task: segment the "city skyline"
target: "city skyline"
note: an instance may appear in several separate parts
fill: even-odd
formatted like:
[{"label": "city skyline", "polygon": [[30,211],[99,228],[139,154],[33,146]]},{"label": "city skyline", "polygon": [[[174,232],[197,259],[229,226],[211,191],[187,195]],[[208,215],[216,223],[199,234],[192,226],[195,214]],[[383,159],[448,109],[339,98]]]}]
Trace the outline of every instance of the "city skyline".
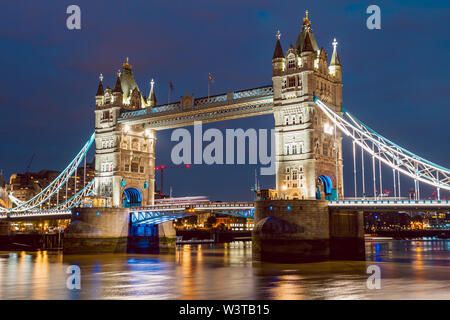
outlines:
[{"label": "city skyline", "polygon": [[[445,11],[436,2],[434,8],[425,8],[419,3],[409,8],[391,5],[384,10],[381,31],[365,29],[365,5],[351,4],[342,7],[335,5],[322,9],[316,4],[290,4],[296,10],[286,10],[287,5],[261,4],[264,9],[252,10],[249,5],[241,5],[235,25],[227,25],[223,13],[236,12],[231,5],[218,4],[207,7],[196,5],[184,9],[195,13],[187,17],[189,29],[185,30],[179,18],[168,24],[157,17],[133,23],[121,23],[116,32],[108,32],[108,26],[114,28],[114,19],[108,20],[107,25],[96,25],[95,29],[90,28],[104,13],[97,5],[81,2],[82,16],[82,30],[70,31],[65,28],[65,9],[63,5],[50,7],[52,20],[44,22],[47,12],[40,7],[30,16],[41,22],[38,30],[29,30],[30,22],[26,18],[31,12],[8,8],[3,13],[16,28],[2,26],[0,35],[9,45],[1,54],[9,80],[2,95],[4,105],[18,105],[14,108],[3,108],[1,131],[7,153],[3,153],[1,165],[7,176],[16,172],[23,172],[32,154],[37,155],[31,171],[45,169],[62,170],[93,130],[94,98],[99,72],[104,75],[106,84],[113,85],[116,71],[129,56],[135,77],[144,95],[148,92],[150,79],[155,78],[158,104],[167,102],[169,82],[173,82],[175,89],[170,100],[177,100],[188,91],[198,97],[207,95],[208,72],[214,74],[215,82],[211,89],[212,95],[229,91],[256,87],[270,83],[272,54],[275,46],[275,33],[279,28],[284,51],[294,42],[300,30],[305,8],[309,10],[312,27],[318,43],[331,57],[332,39],[337,37],[340,58],[343,65],[344,106],[366,123],[395,142],[420,155],[444,166],[449,166],[449,151],[439,147],[450,137],[445,125],[449,112],[445,107],[445,97],[450,91],[446,82],[445,54],[448,43],[436,41],[448,37],[448,23],[445,19]],[[190,181],[196,179],[196,193],[209,195],[213,200],[248,199],[251,195],[250,187],[254,180],[254,166],[211,166],[201,165],[179,173],[183,181],[170,183],[170,176],[175,173],[167,172],[167,188],[172,185],[177,196],[190,191]],[[218,128],[273,128],[273,116],[268,115],[207,125]],[[169,164],[171,130],[158,133],[156,165]],[[158,31],[146,41],[141,40],[145,27],[154,27],[158,21]],[[134,8],[133,13],[138,16],[155,14],[143,4]],[[120,5],[113,3],[106,12],[113,17],[120,13]],[[274,187],[274,177],[264,177],[261,182],[263,187]],[[177,17],[177,10],[162,5],[159,10]],[[198,28],[206,23],[218,32],[211,37],[210,31]],[[433,28],[434,38],[427,38],[428,31],[423,25]],[[222,181],[217,185],[210,182],[212,174]],[[344,172],[344,180],[351,180],[350,170]],[[33,56],[24,51],[33,47]],[[404,10],[410,14],[410,19],[404,18]],[[47,34],[42,28],[49,28],[48,37],[40,35]],[[427,106],[433,106],[433,113],[427,111]],[[344,146],[344,156],[351,149]],[[13,49],[18,49],[19,55],[13,55]],[[71,53],[79,48],[82,54]],[[131,45],[118,45],[128,41]],[[122,19],[131,19],[127,14]],[[241,183],[235,183],[238,176]],[[377,90],[369,90],[376,85]]]}]

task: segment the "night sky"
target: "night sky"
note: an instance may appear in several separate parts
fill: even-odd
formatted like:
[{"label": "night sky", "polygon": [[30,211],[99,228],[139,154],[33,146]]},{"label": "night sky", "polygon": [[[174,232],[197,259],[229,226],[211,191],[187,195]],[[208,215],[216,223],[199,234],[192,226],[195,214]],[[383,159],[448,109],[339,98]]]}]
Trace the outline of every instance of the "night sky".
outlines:
[{"label": "night sky", "polygon": [[[318,47],[324,47],[330,58],[333,37],[339,42],[338,49],[343,68],[344,106],[365,123],[395,142],[413,152],[445,167],[450,167],[450,129],[449,86],[450,13],[448,1],[271,1],[258,0],[234,1],[229,0],[203,1],[21,1],[3,2],[0,12],[0,60],[1,68],[0,167],[7,177],[14,172],[24,172],[32,155],[36,154],[30,170],[53,169],[62,170],[76,154],[94,130],[95,95],[99,73],[103,73],[105,85],[113,86],[116,72],[128,56],[135,78],[143,94],[148,95],[150,78],[155,78],[158,104],[167,103],[169,81],[173,81],[174,89],[171,100],[178,99],[188,91],[198,97],[207,95],[208,71],[216,78],[210,94],[257,87],[271,83],[271,60],[275,44],[275,33],[280,28],[283,50],[294,44],[301,29],[301,21],[307,8]],[[165,192],[172,186],[174,195],[207,195],[213,200],[250,200],[255,165],[213,166],[202,165],[184,169],[168,169],[165,173]],[[273,128],[273,116],[268,115],[212,124],[205,127],[226,128]],[[170,151],[175,143],[170,141],[170,131],[158,132],[156,165],[170,165]],[[81,7],[81,30],[67,30],[66,25],[66,7],[74,3]],[[365,9],[372,3],[381,7],[381,30],[367,30]],[[346,140],[344,153],[346,195],[353,191],[350,145]],[[274,175],[261,178],[262,187],[274,187]],[[406,191],[413,183],[404,178],[401,189]],[[392,179],[386,178],[386,188],[392,189]],[[371,182],[367,181],[367,189],[371,190]]]}]

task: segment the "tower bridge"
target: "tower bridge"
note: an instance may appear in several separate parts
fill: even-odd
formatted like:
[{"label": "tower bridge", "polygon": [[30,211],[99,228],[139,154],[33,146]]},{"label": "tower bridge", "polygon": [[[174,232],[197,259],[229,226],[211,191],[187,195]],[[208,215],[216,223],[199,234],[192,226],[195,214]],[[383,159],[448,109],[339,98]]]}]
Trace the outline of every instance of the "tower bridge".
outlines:
[{"label": "tower bridge", "polygon": [[[343,107],[342,86],[342,66],[337,48],[338,43],[335,39],[330,60],[324,48],[320,48],[314,36],[308,15],[305,16],[295,45],[284,51],[281,42],[281,33],[277,32],[272,63],[272,84],[252,89],[234,91],[212,96],[197,98],[188,92],[175,103],[157,104],[153,79],[147,98],[135,81],[132,67],[127,59],[118,73],[114,87],[104,87],[102,74],[95,97],[95,132],[61,174],[40,193],[28,201],[14,201],[15,206],[0,208],[0,217],[3,221],[43,216],[71,216],[73,221],[72,236],[92,239],[95,233],[100,240],[94,246],[103,243],[101,239],[122,238],[128,235],[128,224],[161,224],[172,219],[201,212],[210,211],[256,218],[255,239],[256,250],[266,247],[273,251],[277,250],[272,243],[300,243],[304,254],[308,247],[319,246],[322,255],[326,254],[329,242],[351,245],[361,242],[362,210],[450,210],[449,200],[441,200],[440,190],[450,190],[450,170],[418,156],[379,134],[364,124]],[[154,206],[156,131],[191,125],[196,121],[211,122],[256,116],[273,113],[275,125],[276,199],[244,204],[234,203]],[[70,177],[77,174],[77,168],[86,164],[86,153],[95,144],[95,180],[77,187],[73,197],[60,202],[59,196]],[[353,174],[354,198],[359,197],[357,185],[361,182],[363,197],[372,194],[373,199],[353,200],[344,198],[343,163],[342,143],[347,138],[353,146]],[[402,200],[400,175],[414,181],[414,196],[412,200]],[[436,189],[438,198],[434,201],[421,200],[420,184],[426,184]],[[387,199],[381,192],[388,179],[394,187],[393,199]],[[56,206],[45,211],[41,210],[42,204],[56,197]],[[361,152],[361,176],[357,175],[356,151]],[[85,205],[85,199],[95,197],[96,205]],[[366,188],[366,169],[370,178],[371,188]],[[391,177],[385,175],[386,170],[393,172]],[[267,230],[276,234],[266,237]],[[364,157],[372,160],[365,164]]]}]

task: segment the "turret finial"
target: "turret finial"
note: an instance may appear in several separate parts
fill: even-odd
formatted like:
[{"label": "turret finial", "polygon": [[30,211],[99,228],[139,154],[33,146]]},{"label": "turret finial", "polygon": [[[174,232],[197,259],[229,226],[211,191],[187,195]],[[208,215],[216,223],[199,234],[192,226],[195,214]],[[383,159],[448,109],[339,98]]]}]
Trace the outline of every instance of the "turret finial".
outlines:
[{"label": "turret finial", "polygon": [[338,55],[337,48],[338,43],[335,37],[332,43],[334,50],[333,48],[333,52],[332,57],[330,62],[330,66],[341,66],[340,60]]},{"label": "turret finial", "polygon": [[123,68],[125,69],[130,70],[132,69],[130,64],[129,63],[129,59],[127,56],[126,61],[127,62],[123,64]]},{"label": "turret finial", "polygon": [[104,81],[103,80],[103,76],[102,73],[100,73],[99,78],[100,82]]},{"label": "turret finial", "polygon": [[276,34],[277,41],[278,40],[280,40],[281,34],[279,29]]},{"label": "turret finial", "polygon": [[121,73],[120,68],[117,72],[117,76],[120,77],[121,75]]},{"label": "turret finial", "polygon": [[153,89],[155,81],[154,83],[154,79],[151,79],[150,83],[151,87],[151,89]]},{"label": "turret finial", "polygon": [[307,9],[305,12],[305,18],[303,18],[303,22],[304,26],[305,24],[309,26],[311,25],[310,20],[309,22],[309,18],[308,14],[309,16],[309,12]]},{"label": "turret finial", "polygon": [[338,44],[338,42],[337,42],[335,37],[332,44],[335,51],[336,49],[336,48]]}]

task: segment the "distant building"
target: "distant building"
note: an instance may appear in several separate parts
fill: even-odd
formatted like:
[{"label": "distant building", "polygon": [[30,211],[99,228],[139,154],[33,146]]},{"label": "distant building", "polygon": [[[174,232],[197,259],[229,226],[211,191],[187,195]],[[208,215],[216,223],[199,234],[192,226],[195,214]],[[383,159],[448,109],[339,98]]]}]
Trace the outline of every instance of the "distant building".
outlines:
[{"label": "distant building", "polygon": [[[11,175],[9,184],[5,185],[5,191],[12,194],[15,197],[21,201],[27,201],[39,193],[49,185],[54,180],[58,177],[61,172],[52,170],[42,170],[38,172],[15,173]],[[63,185],[55,195],[42,205],[42,209],[46,209],[57,205],[64,202],[69,199],[82,189],[85,185],[95,178],[95,167],[93,162],[86,165],[86,179],[85,181],[84,167],[78,168],[76,178],[74,174],[69,178],[67,184]]]},{"label": "distant building", "polygon": [[278,191],[273,189],[263,189],[257,191],[257,195],[258,199],[265,200],[273,200],[278,199]]},{"label": "distant building", "polygon": [[6,184],[5,179],[4,181],[3,170],[0,170],[0,188],[4,188]]}]

